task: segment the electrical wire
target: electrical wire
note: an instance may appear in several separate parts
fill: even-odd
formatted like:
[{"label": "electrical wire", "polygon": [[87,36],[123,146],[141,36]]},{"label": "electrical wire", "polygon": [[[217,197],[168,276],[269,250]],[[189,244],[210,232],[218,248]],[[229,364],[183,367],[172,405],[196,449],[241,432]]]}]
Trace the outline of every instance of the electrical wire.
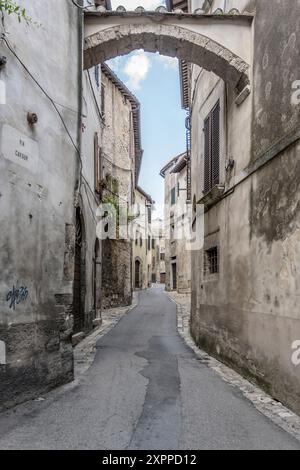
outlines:
[{"label": "electrical wire", "polygon": [[81,161],[81,165],[82,165],[82,161],[79,149],[75,143],[71,134],[58,107],[53,99],[38,81],[23,62],[16,53],[4,34],[2,34],[1,38],[5,43],[10,51],[14,56],[29,75],[35,83],[47,98],[52,104],[59,117],[68,136],[73,146],[78,154]]},{"label": "electrical wire", "polygon": [[[68,136],[78,156],[80,165],[80,174],[79,189],[81,189],[82,184],[82,180],[84,180],[84,184],[85,192],[87,187],[92,195],[98,207],[99,202],[96,197],[87,179],[83,174],[83,162],[82,158],[81,153],[74,140],[56,103],[50,95],[38,81],[21,59],[15,51],[6,37],[4,33],[1,35],[1,39],[3,40],[10,51],[34,82],[46,97],[51,103],[59,117]],[[117,194],[107,189],[107,191],[114,195],[118,197],[126,203],[128,201]],[[89,199],[88,198],[89,206],[90,210],[95,221],[94,212],[91,207]],[[111,162],[113,166],[118,166]],[[108,161],[108,158],[103,157]],[[121,167],[118,168],[125,170]]]},{"label": "electrical wire", "polygon": [[94,212],[91,206],[90,200],[88,194],[86,187],[86,186],[84,183],[83,185],[86,195],[89,208],[92,214],[93,219],[95,223],[96,226],[98,223],[98,222],[94,214]]},{"label": "electrical wire", "polygon": [[130,172],[132,171],[131,169],[122,167],[114,163],[107,157],[103,154],[103,151],[102,153],[102,158],[104,159],[114,167],[122,171],[126,172]]},{"label": "electrical wire", "polygon": [[[69,130],[61,113],[52,97],[49,94],[38,81],[19,57],[17,53],[14,50],[4,34],[2,34],[1,39],[3,40],[10,51],[18,61],[34,82],[51,103],[59,117],[68,136],[78,156],[80,164],[80,178],[84,180],[90,191],[93,195],[96,203],[99,204],[99,202],[96,198],[92,189],[91,188],[89,183],[83,174],[83,163],[80,151],[75,143]],[[79,189],[81,190],[82,182],[80,179],[79,185]],[[90,209],[94,218],[94,212],[90,207]]]},{"label": "electrical wire", "polygon": [[101,123],[103,123],[103,116],[98,104],[98,102],[95,93],[91,78],[89,69],[88,71],[87,69],[88,80],[89,78],[89,83],[92,93],[95,103],[99,116]]}]

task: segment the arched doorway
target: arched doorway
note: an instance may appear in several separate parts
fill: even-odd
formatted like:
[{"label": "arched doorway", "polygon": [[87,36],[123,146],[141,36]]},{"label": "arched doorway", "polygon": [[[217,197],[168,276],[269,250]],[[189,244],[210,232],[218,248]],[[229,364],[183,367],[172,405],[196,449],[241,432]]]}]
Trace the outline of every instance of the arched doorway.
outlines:
[{"label": "arched doorway", "polygon": [[138,259],[136,259],[135,262],[135,287],[136,289],[140,289],[142,286],[142,280],[141,265],[141,261]]},{"label": "arched doorway", "polygon": [[79,206],[76,210],[76,223],[75,246],[74,269],[73,301],[73,314],[74,322],[73,333],[78,333],[84,330],[85,299],[85,233],[83,217]]}]

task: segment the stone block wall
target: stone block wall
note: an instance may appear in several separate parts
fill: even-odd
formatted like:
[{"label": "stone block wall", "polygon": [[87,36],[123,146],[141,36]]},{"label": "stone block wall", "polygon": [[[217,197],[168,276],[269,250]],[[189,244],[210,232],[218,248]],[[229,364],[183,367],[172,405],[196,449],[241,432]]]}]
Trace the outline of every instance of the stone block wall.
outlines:
[{"label": "stone block wall", "polygon": [[132,274],[131,270],[132,248],[131,242],[120,240],[105,240],[103,243],[102,279],[102,305],[104,310],[106,309],[131,305],[132,301]]}]

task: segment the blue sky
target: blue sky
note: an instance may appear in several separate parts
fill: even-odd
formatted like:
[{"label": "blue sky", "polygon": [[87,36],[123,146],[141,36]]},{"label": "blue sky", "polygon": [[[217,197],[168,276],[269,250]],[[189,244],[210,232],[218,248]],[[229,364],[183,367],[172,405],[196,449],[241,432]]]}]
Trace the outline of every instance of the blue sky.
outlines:
[{"label": "blue sky", "polygon": [[[185,119],[186,113],[181,108],[178,60],[153,54],[149,54],[142,51],[136,51],[126,56],[117,58],[108,62],[122,81],[126,84],[139,100],[141,104],[142,128],[142,143],[144,151],[144,155],[139,184],[150,194],[158,204],[163,204],[164,196],[164,183],[159,173],[164,164],[174,156],[185,150]],[[143,5],[149,9],[163,3],[151,0],[142,1],[138,0],[117,1],[113,3],[113,8],[121,4],[128,8]]]}]

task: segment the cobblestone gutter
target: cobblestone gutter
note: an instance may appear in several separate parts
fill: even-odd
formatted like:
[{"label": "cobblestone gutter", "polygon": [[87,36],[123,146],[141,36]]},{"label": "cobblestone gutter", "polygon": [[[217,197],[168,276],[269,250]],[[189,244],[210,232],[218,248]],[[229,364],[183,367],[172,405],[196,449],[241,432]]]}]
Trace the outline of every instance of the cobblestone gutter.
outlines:
[{"label": "cobblestone gutter", "polygon": [[180,294],[173,292],[166,293],[177,305],[177,323],[179,333],[187,344],[195,353],[201,362],[213,370],[226,382],[233,386],[238,388],[247,399],[263,414],[270,419],[276,424],[300,441],[300,417],[291,411],[279,402],[275,400],[258,387],[251,383],[236,372],[198,348],[194,342],[190,334],[190,311],[191,307],[190,300],[190,295]]}]

